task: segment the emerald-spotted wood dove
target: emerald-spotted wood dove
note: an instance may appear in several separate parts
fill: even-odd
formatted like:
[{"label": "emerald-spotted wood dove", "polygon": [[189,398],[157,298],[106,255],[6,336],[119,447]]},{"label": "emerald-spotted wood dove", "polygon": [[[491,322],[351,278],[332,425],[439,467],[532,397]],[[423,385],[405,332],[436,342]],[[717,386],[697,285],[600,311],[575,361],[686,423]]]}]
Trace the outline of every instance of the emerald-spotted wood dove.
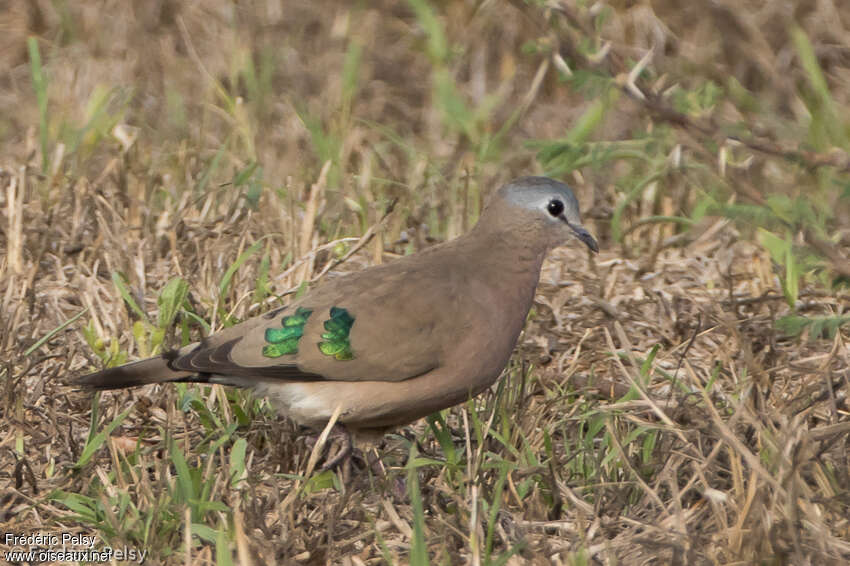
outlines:
[{"label": "emerald-spotted wood dove", "polygon": [[77,383],[95,389],[111,389],[163,382],[209,382],[249,388],[271,399],[281,413],[304,425],[320,429],[340,406],[339,422],[352,431],[376,431],[401,425],[473,397],[494,383],[507,363],[530,309],[545,254],[575,236],[596,253],[597,241],[581,226],[577,200],[568,186],[544,177],[523,177],[500,188],[483,211],[477,225],[466,235],[401,259],[326,282],[292,303],[224,330],[186,347],[152,358],[84,376]]}]

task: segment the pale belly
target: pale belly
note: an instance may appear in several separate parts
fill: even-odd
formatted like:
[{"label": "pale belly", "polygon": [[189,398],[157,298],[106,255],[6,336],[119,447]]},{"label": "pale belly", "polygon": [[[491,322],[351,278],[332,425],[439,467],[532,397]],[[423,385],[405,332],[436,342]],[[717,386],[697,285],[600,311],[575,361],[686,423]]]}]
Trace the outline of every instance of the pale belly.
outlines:
[{"label": "pale belly", "polygon": [[330,381],[304,382],[261,382],[253,386],[255,393],[267,397],[281,415],[287,416],[302,425],[317,429],[324,427],[336,410],[341,409],[338,422],[353,429],[381,429],[404,425],[434,412],[463,402],[480,392],[494,382],[498,375],[472,383],[454,379],[449,383],[441,380],[441,376],[434,374],[401,382],[365,381],[352,382]]}]

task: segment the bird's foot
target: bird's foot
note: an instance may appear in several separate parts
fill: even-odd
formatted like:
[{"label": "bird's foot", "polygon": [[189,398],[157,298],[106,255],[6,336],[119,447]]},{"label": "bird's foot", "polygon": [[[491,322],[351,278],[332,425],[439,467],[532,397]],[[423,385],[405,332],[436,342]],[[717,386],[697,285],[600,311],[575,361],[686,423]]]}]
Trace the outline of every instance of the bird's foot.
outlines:
[{"label": "bird's foot", "polygon": [[322,471],[331,470],[336,470],[341,464],[345,464],[348,468],[353,452],[353,444],[351,434],[345,429],[339,425],[335,425],[331,432],[332,435],[339,439],[339,448],[335,454],[331,457],[329,449],[326,461],[321,468]]},{"label": "bird's foot", "polygon": [[[335,470],[345,463],[349,462],[355,450],[351,435],[347,429],[340,424],[336,424],[331,430],[320,455],[319,460],[324,460],[323,464],[318,467],[318,471]],[[314,451],[321,436],[313,431],[309,432],[305,430],[302,437],[305,447],[310,451]]]}]

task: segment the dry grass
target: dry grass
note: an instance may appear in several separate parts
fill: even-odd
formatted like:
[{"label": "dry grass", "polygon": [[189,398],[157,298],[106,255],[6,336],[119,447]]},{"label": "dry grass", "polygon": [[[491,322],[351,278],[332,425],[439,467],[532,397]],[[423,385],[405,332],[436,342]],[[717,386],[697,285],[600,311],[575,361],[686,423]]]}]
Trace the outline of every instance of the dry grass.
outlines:
[{"label": "dry grass", "polygon": [[[602,4],[446,3],[435,9],[436,29],[419,2],[353,7],[343,2],[12,2],[0,3],[0,106],[14,111],[0,114],[0,353],[0,524],[3,532],[71,531],[101,536],[100,543],[149,550],[149,563],[357,564],[402,563],[481,564],[840,564],[850,562],[850,348],[846,324],[831,336],[787,337],[774,324],[790,311],[774,261],[752,223],[730,221],[735,204],[779,208],[775,195],[825,201],[808,229],[792,233],[794,246],[819,251],[820,262],[802,281],[794,313],[812,316],[847,316],[850,297],[822,274],[846,274],[850,232],[848,181],[846,109],[850,99],[850,11],[837,1],[802,2],[790,13],[773,1],[699,4],[609,2],[609,17],[592,26]],[[622,159],[593,161],[567,175],[604,250],[592,259],[576,248],[558,249],[546,263],[534,310],[500,385],[469,404],[404,429],[366,452],[385,472],[360,467],[345,483],[329,472],[306,476],[312,449],[292,423],[275,415],[265,402],[221,387],[150,387],[101,395],[96,405],[66,381],[111,359],[136,358],[268,309],[309,283],[408,253],[469,229],[487,192],[510,177],[542,171],[527,141],[565,139],[577,142],[653,141],[639,150],[664,168],[639,195],[630,191],[649,173]],[[575,130],[605,94],[589,95],[596,75],[614,77],[621,88],[588,138]],[[190,282],[174,323],[158,327],[159,293],[174,276]],[[25,38],[37,34],[47,87],[45,113],[41,115]],[[792,21],[806,33],[832,98],[824,98],[793,37]],[[711,107],[700,106],[712,80],[730,90],[729,76],[743,89]],[[725,205],[709,215],[694,213],[707,193]],[[564,66],[586,79],[584,90],[565,87]],[[655,46],[644,73],[628,73]],[[694,103],[684,112],[664,104],[679,99]],[[127,283],[124,298],[115,285],[116,273]],[[102,443],[93,435],[115,424]]]}]

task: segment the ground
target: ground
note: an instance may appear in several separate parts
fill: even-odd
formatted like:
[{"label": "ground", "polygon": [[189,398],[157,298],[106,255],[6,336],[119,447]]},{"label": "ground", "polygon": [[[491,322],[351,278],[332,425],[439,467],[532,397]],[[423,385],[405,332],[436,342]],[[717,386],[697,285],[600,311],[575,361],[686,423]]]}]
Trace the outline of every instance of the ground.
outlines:
[{"label": "ground", "polygon": [[[850,347],[847,342],[850,313],[850,124],[850,10],[839,2],[718,1],[683,8],[674,2],[336,2],[61,2],[6,0],[0,8],[0,243],[0,532],[94,535],[94,547],[146,551],[146,563],[335,564],[842,564],[850,561]],[[570,244],[554,251],[545,263],[535,302],[510,363],[496,386],[474,400],[373,440],[347,472],[320,471],[323,443],[276,413],[264,399],[220,386],[160,385],[94,395],[74,387],[73,378],[100,367],[138,359],[287,303],[305,287],[454,238],[472,227],[487,196],[504,181],[525,174],[549,174],[572,185],[600,254]]]}]

